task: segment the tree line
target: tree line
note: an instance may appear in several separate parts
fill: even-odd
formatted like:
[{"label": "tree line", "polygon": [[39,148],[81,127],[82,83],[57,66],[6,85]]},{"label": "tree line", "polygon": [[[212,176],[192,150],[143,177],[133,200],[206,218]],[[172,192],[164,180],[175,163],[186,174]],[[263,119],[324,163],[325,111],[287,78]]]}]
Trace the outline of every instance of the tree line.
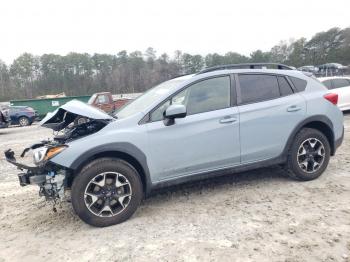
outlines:
[{"label": "tree line", "polygon": [[158,56],[155,49],[151,47],[144,52],[136,51],[129,53],[125,50],[114,54],[103,54],[71,53],[66,55],[46,54],[39,56],[35,56],[29,53],[24,53],[14,60],[9,66],[0,60],[0,101],[8,101],[14,99],[34,98],[38,96],[63,92],[67,95],[89,95],[96,92],[109,91],[115,94],[139,92],[143,92],[156,84],[180,75],[198,72],[203,68],[222,64],[229,64],[255,62],[270,62],[281,63],[297,67],[304,65],[318,65],[330,62],[335,62],[350,66],[350,28],[333,28],[327,31],[317,33],[309,40],[302,38],[294,40],[282,41],[266,52],[257,49],[248,56],[233,52],[229,52],[223,55],[216,53],[207,54],[206,56],[194,55],[177,50],[171,57],[165,53]]}]

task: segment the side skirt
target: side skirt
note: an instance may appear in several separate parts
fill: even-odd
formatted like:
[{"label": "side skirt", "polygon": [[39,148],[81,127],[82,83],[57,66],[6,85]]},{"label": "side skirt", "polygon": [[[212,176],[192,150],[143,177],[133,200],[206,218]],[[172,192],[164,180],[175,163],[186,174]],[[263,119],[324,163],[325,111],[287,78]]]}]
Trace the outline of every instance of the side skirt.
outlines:
[{"label": "side skirt", "polygon": [[[230,174],[237,173],[269,166],[274,165],[281,164],[286,162],[286,156],[280,156],[275,158],[261,161],[240,166],[228,168],[210,172],[207,172],[200,174],[189,175],[162,181],[152,184],[152,187],[150,191],[176,185],[195,181],[204,180],[209,178],[221,176]],[[151,194],[147,194],[147,196],[149,195]]]}]

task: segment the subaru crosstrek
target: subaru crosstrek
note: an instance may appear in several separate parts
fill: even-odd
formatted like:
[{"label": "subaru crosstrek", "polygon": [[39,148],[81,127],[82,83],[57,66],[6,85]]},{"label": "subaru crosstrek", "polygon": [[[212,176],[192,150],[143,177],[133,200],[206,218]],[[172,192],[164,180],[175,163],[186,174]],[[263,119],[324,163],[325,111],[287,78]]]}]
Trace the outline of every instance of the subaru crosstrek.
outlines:
[{"label": "subaru crosstrek", "polygon": [[259,64],[242,64],[221,66],[203,70],[197,74],[180,77],[161,83],[121,109],[112,116],[78,101],[71,101],[49,114],[41,121],[41,125],[57,131],[53,139],[35,144],[24,150],[21,156],[32,150],[35,165],[29,166],[17,162],[13,151],[9,149],[5,153],[7,160],[23,171],[18,176],[21,185],[36,184],[40,187],[39,195],[55,202],[64,198],[66,190],[71,190],[70,198],[76,214],[88,224],[103,227],[123,222],[135,212],[142,199],[154,189],[184,182],[272,165],[282,164],[293,179],[311,180],[321,176],[343,139],[343,115],[337,107],[338,96],[313,77],[283,65]]}]

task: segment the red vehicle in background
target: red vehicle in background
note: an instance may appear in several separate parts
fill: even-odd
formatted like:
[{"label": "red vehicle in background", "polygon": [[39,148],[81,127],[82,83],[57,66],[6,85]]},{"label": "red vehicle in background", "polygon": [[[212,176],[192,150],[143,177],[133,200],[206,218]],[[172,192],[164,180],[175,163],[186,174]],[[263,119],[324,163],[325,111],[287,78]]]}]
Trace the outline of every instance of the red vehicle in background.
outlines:
[{"label": "red vehicle in background", "polygon": [[88,102],[88,104],[98,108],[108,113],[112,112],[118,109],[133,99],[125,97],[125,98],[121,95],[118,99],[113,99],[112,93],[108,92],[99,92],[101,93],[96,93],[92,95]]}]

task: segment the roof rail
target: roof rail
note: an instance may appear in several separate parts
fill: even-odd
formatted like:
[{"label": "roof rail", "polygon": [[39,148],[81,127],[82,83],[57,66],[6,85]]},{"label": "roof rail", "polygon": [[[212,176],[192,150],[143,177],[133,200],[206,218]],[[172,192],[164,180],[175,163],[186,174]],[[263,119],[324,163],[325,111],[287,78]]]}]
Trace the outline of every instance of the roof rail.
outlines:
[{"label": "roof rail", "polygon": [[275,63],[244,63],[240,64],[236,64],[220,65],[212,67],[209,67],[202,70],[196,75],[205,73],[219,70],[232,69],[253,69],[267,67],[272,67],[280,70],[284,69],[289,70],[294,70],[294,68],[283,64]]}]

